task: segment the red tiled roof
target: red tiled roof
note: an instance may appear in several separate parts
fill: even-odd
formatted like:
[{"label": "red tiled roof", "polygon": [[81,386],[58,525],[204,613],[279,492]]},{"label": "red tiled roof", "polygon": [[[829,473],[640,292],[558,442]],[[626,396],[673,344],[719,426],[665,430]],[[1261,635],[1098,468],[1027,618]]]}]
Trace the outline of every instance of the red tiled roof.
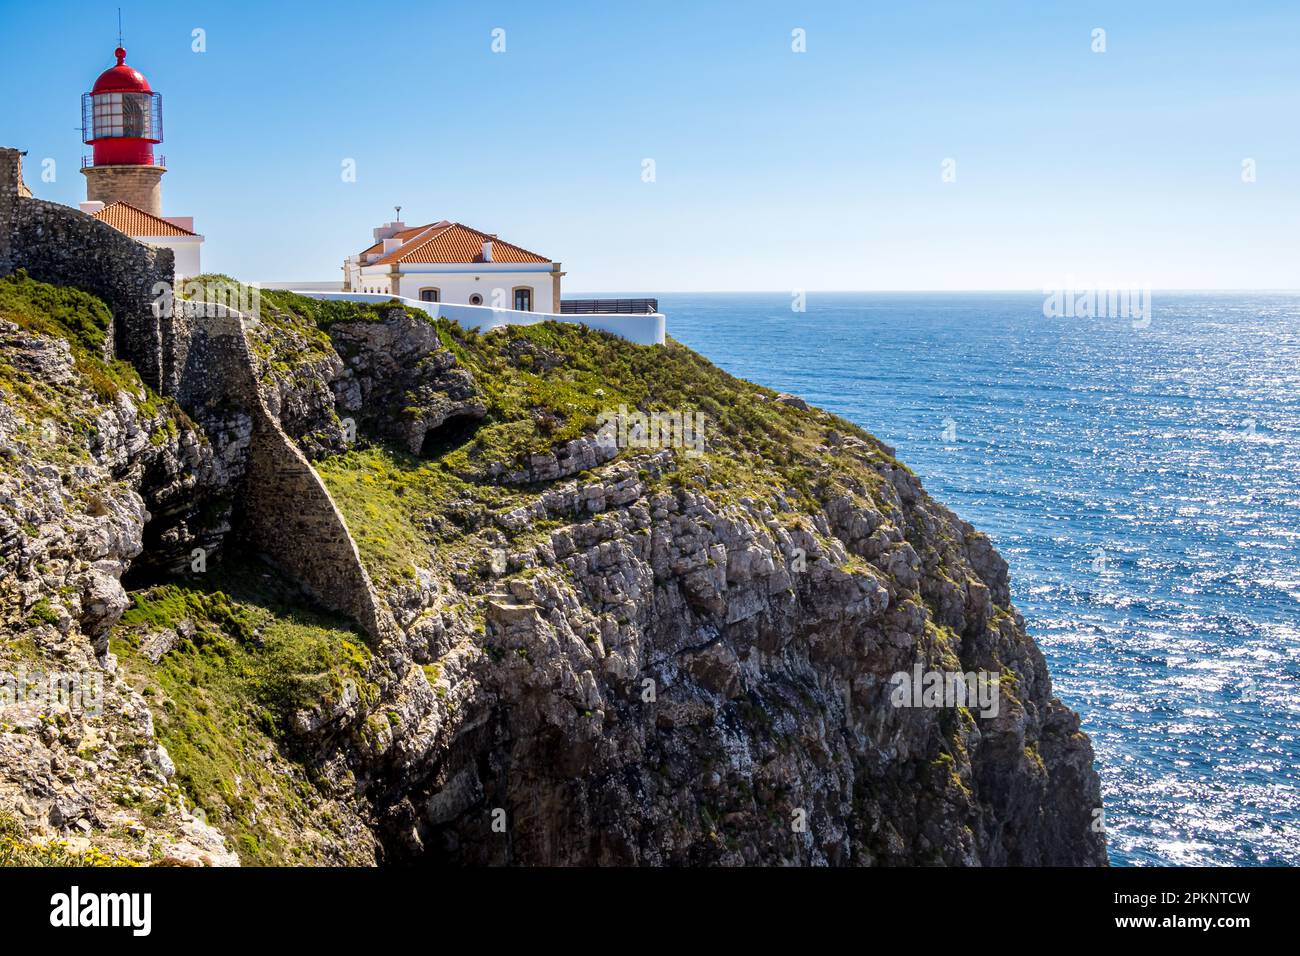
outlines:
[{"label": "red tiled roof", "polygon": [[117,201],[106,206],[98,212],[93,214],[93,218],[103,221],[126,234],[133,237],[165,237],[196,236],[197,234],[121,201]]},{"label": "red tiled roof", "polygon": [[[451,226],[450,222],[444,220],[439,222],[420,226],[406,228],[396,233],[390,238],[399,240],[403,245],[413,239],[418,235],[440,227]],[[364,260],[367,255],[382,253],[383,241],[381,240],[361,252],[362,265],[366,264]]]},{"label": "red tiled roof", "polygon": [[465,225],[443,221],[403,230],[393,236],[403,244],[375,262],[366,263],[366,255],[382,253],[382,240],[361,253],[361,265],[386,265],[400,263],[425,264],[483,263],[482,246],[485,241],[492,241],[492,263],[548,263],[552,260]]}]

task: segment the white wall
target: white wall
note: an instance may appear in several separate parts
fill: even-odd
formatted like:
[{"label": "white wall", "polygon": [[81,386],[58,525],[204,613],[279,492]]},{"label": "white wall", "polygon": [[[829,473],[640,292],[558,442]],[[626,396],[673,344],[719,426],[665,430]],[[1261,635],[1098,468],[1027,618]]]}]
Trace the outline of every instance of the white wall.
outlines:
[{"label": "white wall", "polygon": [[326,281],[287,282],[281,281],[255,283],[258,287],[263,289],[323,292],[343,292],[343,284],[341,280],[332,282]]},{"label": "white wall", "polygon": [[201,275],[201,253],[202,237],[146,237],[135,237],[139,241],[153,246],[172,249],[175,257],[174,268],[177,279]]},{"label": "white wall", "polygon": [[[404,298],[418,299],[422,288],[438,288],[441,300],[453,304],[469,304],[472,295],[481,295],[483,306],[513,309],[515,287],[528,287],[532,289],[533,311],[551,311],[554,307],[554,283],[550,263],[533,265],[506,263],[474,263],[436,265],[402,264],[398,292]],[[383,293],[392,293],[390,266],[363,267],[352,275],[352,290],[376,289]],[[500,298],[494,300],[494,294],[499,292]]]},{"label": "white wall", "polygon": [[372,289],[385,294],[390,293],[391,275],[386,267],[380,268],[376,267],[369,271],[352,272],[350,276],[352,289],[357,291],[366,290],[368,294]]},{"label": "white wall", "polygon": [[552,321],[583,325],[619,336],[639,345],[663,345],[666,337],[666,320],[663,314],[614,314],[568,315],[540,312],[525,312],[456,303],[428,303],[409,298],[378,294],[325,292],[303,289],[294,291],[311,298],[369,303],[383,303],[397,301],[408,306],[421,309],[433,317],[442,317],[456,322],[467,329],[483,331],[509,325],[521,325]]}]

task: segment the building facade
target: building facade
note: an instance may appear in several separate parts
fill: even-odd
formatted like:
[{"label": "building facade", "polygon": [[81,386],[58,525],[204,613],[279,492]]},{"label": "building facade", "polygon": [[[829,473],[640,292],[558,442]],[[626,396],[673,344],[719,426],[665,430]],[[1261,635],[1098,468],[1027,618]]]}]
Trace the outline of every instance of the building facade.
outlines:
[{"label": "building facade", "polygon": [[386,223],[373,231],[374,244],[345,260],[343,291],[398,296],[424,301],[481,306],[524,312],[560,313],[562,264],[463,224],[444,220],[410,228],[400,221]]}]

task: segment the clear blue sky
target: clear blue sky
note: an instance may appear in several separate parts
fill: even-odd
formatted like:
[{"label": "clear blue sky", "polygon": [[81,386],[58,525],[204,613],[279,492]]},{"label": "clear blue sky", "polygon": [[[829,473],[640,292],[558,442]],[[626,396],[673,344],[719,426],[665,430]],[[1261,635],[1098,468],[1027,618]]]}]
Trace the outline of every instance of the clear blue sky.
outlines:
[{"label": "clear blue sky", "polygon": [[[1039,288],[1066,280],[1148,283],[1157,288],[1300,288],[1300,3],[1288,2],[866,2],[446,3],[123,3],[127,57],[164,96],[165,214],[193,215],[206,240],[204,266],[246,279],[338,279],[342,257],[361,248],[398,202],[408,223],[456,219],[563,261],[571,291]],[[78,97],[112,61],[118,3],[0,2],[1,143],[29,150],[28,177],[38,195],[71,204],[83,199]],[[57,181],[40,183],[36,169],[44,156],[57,160]],[[790,51],[794,28],[806,29],[807,53]],[[193,28],[206,30],[207,53],[191,52]],[[493,54],[491,30],[506,30],[506,53]],[[341,162],[356,160],[357,182],[342,182]],[[1106,29],[1106,53],[1090,50],[1096,27]],[[1245,158],[1257,162],[1257,182],[1241,182]],[[945,158],[956,159],[956,182],[940,180]],[[642,182],[644,158],[655,159],[657,182]]]}]

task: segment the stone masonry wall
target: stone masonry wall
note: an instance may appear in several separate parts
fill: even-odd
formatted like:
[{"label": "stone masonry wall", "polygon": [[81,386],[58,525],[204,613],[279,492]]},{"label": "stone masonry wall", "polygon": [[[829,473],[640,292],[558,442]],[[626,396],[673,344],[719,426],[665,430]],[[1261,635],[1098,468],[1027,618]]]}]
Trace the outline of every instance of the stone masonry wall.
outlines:
[{"label": "stone masonry wall", "polygon": [[387,635],[395,625],[373,587],[341,512],[309,462],[267,409],[257,386],[254,360],[243,330],[244,316],[225,307],[177,301],[177,329],[185,329],[187,344],[184,367],[179,372],[178,401],[202,423],[205,417],[233,404],[246,407],[253,417],[253,432],[245,478],[241,535],[245,541],[300,584],[324,607],[350,617],[375,641]]},{"label": "stone masonry wall", "polygon": [[161,179],[166,170],[160,166],[105,166],[85,168],[82,172],[87,181],[87,200],[103,201],[106,205],[116,201],[123,201],[154,216],[161,217]]},{"label": "stone masonry wall", "polygon": [[21,153],[12,149],[0,149],[0,275],[24,268],[36,280],[78,287],[104,300],[115,319],[109,345],[117,356],[131,363],[150,387],[163,392],[164,339],[172,336],[154,309],[157,285],[164,282],[169,289],[174,280],[174,256],[171,250],[152,248],[75,209],[60,204],[21,196]]},{"label": "stone masonry wall", "polygon": [[222,306],[159,299],[158,283],[170,291],[174,285],[173,252],[150,247],[73,208],[23,196],[21,152],[0,148],[0,276],[22,268],[39,281],[78,287],[103,299],[114,315],[110,347],[115,355],[130,362],[154,390],[173,397],[199,424],[218,424],[234,410],[247,412],[254,422],[241,494],[243,539],[297,581],[325,607],[351,617],[372,639],[379,640],[396,626],[373,588],[342,515],[318,475],[268,410],[257,387],[257,366],[244,334],[243,316]]},{"label": "stone masonry wall", "polygon": [[19,200],[31,195],[22,178],[22,154],[16,149],[0,149],[0,276],[12,273],[13,237],[16,227]]}]

